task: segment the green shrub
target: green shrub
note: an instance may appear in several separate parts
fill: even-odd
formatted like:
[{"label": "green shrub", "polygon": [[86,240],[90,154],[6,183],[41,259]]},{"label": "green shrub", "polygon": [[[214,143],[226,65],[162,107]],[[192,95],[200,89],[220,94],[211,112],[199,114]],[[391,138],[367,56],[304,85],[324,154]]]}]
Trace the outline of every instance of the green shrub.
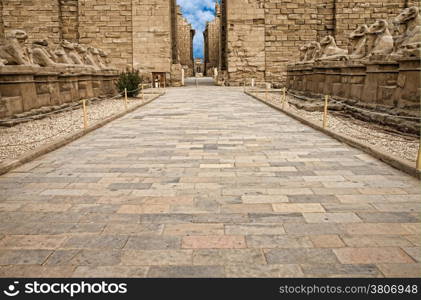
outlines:
[{"label": "green shrub", "polygon": [[135,97],[139,94],[140,90],[140,89],[139,85],[142,83],[142,79],[140,75],[138,70],[132,71],[127,70],[126,72],[121,73],[118,80],[116,84],[116,86],[119,92],[123,95],[124,95],[124,90],[127,89],[127,93],[129,97]]}]

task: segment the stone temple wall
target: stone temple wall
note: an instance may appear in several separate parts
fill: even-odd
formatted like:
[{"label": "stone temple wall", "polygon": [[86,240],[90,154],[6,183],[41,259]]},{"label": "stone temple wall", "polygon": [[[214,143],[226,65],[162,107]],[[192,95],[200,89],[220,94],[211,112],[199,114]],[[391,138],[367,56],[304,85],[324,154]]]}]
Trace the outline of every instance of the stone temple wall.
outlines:
[{"label": "stone temple wall", "polygon": [[205,36],[205,70],[207,76],[213,76],[212,69],[217,68],[219,64],[220,46],[220,16],[219,5],[216,6],[217,14],[213,21],[207,23],[206,29],[204,34]]},{"label": "stone temple wall", "polygon": [[79,15],[78,0],[60,0],[60,19],[61,37],[72,42],[79,42]]},{"label": "stone temple wall", "polygon": [[122,0],[118,1],[110,0],[79,0],[79,41],[81,44],[92,45],[108,52],[112,63],[122,69],[132,66],[133,51],[132,36],[132,0]]},{"label": "stone temple wall", "polygon": [[265,77],[265,15],[264,0],[232,0],[225,1],[227,18],[226,31],[227,29],[227,48],[225,53],[227,62],[227,70],[229,74],[229,82],[239,84],[247,78],[255,77],[258,81],[263,81]]},{"label": "stone temple wall", "polygon": [[48,39],[50,43],[55,44],[59,43],[61,31],[60,28],[59,5],[59,1],[41,0],[9,0],[7,1],[2,1],[2,18],[5,34],[15,29],[21,29],[27,31],[29,38],[29,42],[42,39]]},{"label": "stone temple wall", "polygon": [[134,30],[133,39],[134,53],[133,57],[134,63],[134,67],[146,73],[155,72],[170,72],[172,60],[171,39],[171,27],[170,29],[171,20],[169,15],[170,11],[170,1],[154,0],[133,0],[133,26]]},{"label": "stone temple wall", "polygon": [[[227,67],[228,75],[226,80],[233,85],[238,85],[243,83],[246,78],[249,82],[253,77],[258,81],[264,81],[282,85],[286,79],[287,63],[298,59],[299,53],[298,48],[310,41],[320,41],[325,35],[331,35],[335,37],[340,47],[346,48],[348,35],[360,24],[369,24],[380,18],[389,19],[397,15],[403,8],[413,5],[419,5],[421,0],[304,0],[222,0],[222,8],[226,10],[226,20],[222,18],[221,29],[221,41],[226,39],[226,50],[222,43],[221,64],[221,70]],[[223,72],[221,76],[227,76]]]},{"label": "stone temple wall", "polygon": [[265,56],[266,72],[265,77],[267,82],[281,82],[285,81],[286,67],[287,62],[298,57],[297,48],[302,44],[314,40],[319,39],[325,35],[332,34],[334,18],[333,16],[334,6],[334,0],[314,0],[306,1],[284,0],[265,0]]},{"label": "stone temple wall", "polygon": [[4,2],[0,1],[0,39],[4,38],[4,30],[3,13],[3,3]]},{"label": "stone temple wall", "polygon": [[194,65],[192,47],[193,40],[192,37],[192,27],[182,15],[181,12],[178,12],[177,27],[177,35],[178,43],[177,41],[178,49],[178,54],[180,59],[180,63],[183,67],[187,73],[186,76],[192,76],[193,74]]},{"label": "stone temple wall", "polygon": [[[181,73],[177,55],[180,51],[176,40],[177,32],[177,24],[175,0],[30,0],[1,0],[0,5],[0,39],[9,32],[15,29],[25,30],[29,37],[28,44],[31,44],[34,40],[47,39],[54,49],[62,39],[102,49],[108,53],[112,64],[122,70],[129,68],[139,68],[142,73],[148,73],[146,79],[150,78],[153,72],[161,72],[170,74],[175,69],[179,78]],[[182,48],[187,50],[191,51],[191,46]],[[191,31],[186,35],[191,38]]]}]

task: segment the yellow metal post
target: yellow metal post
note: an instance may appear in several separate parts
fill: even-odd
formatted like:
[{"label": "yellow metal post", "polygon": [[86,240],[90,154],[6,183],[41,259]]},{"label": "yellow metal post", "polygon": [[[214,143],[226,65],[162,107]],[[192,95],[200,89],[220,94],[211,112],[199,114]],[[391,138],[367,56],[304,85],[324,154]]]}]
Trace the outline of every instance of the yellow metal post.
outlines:
[{"label": "yellow metal post", "polygon": [[82,100],[83,110],[83,115],[84,129],[87,129],[88,127],[88,122],[87,109],[86,100]]},{"label": "yellow metal post", "polygon": [[325,97],[324,111],[323,120],[323,128],[327,128],[328,126],[328,105],[329,97],[327,94]]}]

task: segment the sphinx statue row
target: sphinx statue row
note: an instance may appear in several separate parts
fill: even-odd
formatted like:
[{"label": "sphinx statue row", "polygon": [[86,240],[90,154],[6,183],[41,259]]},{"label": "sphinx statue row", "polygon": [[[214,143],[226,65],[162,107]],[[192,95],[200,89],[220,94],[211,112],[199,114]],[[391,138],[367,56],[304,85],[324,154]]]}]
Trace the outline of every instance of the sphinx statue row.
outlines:
[{"label": "sphinx statue row", "polygon": [[28,36],[26,32],[21,30],[12,30],[3,41],[0,41],[0,66],[9,65],[18,65],[44,67],[81,67],[93,70],[115,70],[110,66],[110,62],[108,58],[108,54],[102,50],[92,47],[87,48],[77,43],[72,43],[66,40],[62,40],[55,50],[51,49],[47,40],[36,40],[31,45],[27,45]]},{"label": "sphinx statue row", "polygon": [[359,60],[365,61],[376,60],[395,60],[412,57],[420,58],[421,44],[421,20],[419,8],[414,6],[405,9],[396,17],[388,21],[383,19],[378,20],[373,24],[369,26],[363,24],[358,26],[349,36],[349,43],[347,51],[338,47],[333,36],[326,36],[319,42],[314,41],[300,47],[300,59],[299,63],[310,63],[320,61]]}]

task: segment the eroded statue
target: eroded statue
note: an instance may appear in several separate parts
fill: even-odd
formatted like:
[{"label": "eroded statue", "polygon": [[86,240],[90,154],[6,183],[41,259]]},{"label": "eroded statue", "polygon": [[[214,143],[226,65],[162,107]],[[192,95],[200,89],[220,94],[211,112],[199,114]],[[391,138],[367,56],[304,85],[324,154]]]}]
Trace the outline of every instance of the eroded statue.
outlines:
[{"label": "eroded statue", "polygon": [[78,52],[77,49],[78,44],[72,43],[66,40],[61,41],[61,45],[68,58],[68,61],[70,61],[70,64],[79,65],[83,65],[83,61],[82,61],[81,57]]},{"label": "eroded statue", "polygon": [[60,66],[60,64],[56,62],[58,61],[57,57],[49,47],[49,44],[47,40],[38,40],[33,42],[32,47],[32,58],[34,63],[42,67],[53,67]]},{"label": "eroded statue", "polygon": [[395,40],[395,44],[393,54],[392,52],[391,58],[414,57],[420,57],[421,41],[421,21],[420,12],[418,7],[413,6],[405,9],[393,20],[395,26],[403,26],[404,30],[402,34],[398,36]]},{"label": "eroded statue", "polygon": [[389,26],[387,21],[383,19],[378,20],[368,28],[367,35],[367,48],[368,58],[372,60],[385,60],[388,55],[393,52],[394,41],[389,29]]},{"label": "eroded statue", "polygon": [[335,40],[332,36],[328,35],[321,40],[320,44],[321,48],[321,52],[320,57],[317,58],[316,61],[329,60],[340,60],[346,58],[348,51],[344,49],[338,47]]},{"label": "eroded statue", "polygon": [[27,32],[20,30],[14,30],[9,33],[4,41],[0,46],[0,59],[4,65],[34,65],[31,59],[31,50],[26,47],[26,41],[28,38]]},{"label": "eroded statue", "polygon": [[307,62],[313,62],[320,56],[321,46],[319,42],[313,41],[314,42],[310,42],[307,46],[307,51],[305,55],[304,61]]},{"label": "eroded statue", "polygon": [[353,60],[361,59],[367,56],[367,37],[366,35],[368,31],[368,26],[364,24],[360,25],[350,34],[349,38],[348,55],[348,59]]}]

